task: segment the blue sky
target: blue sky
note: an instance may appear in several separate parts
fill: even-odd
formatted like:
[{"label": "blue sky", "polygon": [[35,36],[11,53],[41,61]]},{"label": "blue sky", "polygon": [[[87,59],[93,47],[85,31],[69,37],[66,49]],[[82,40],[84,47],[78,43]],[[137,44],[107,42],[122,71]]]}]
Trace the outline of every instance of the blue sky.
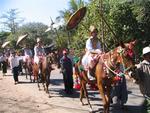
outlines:
[{"label": "blue sky", "polygon": [[19,13],[19,16],[25,18],[25,22],[41,22],[47,25],[51,24],[50,23],[50,15],[54,21],[56,17],[59,16],[59,11],[62,10],[66,9],[68,8],[68,4],[69,0],[0,0],[0,16],[3,13],[7,12],[10,9],[19,9],[17,10],[21,13]]}]

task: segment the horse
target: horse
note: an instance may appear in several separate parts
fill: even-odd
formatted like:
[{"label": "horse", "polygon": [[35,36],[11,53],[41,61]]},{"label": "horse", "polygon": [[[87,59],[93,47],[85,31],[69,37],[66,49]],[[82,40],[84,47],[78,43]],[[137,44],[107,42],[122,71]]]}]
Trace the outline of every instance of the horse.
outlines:
[{"label": "horse", "polygon": [[28,58],[27,60],[26,58],[24,62],[23,60],[23,67],[25,71],[26,79],[28,79],[28,74],[30,78],[31,83],[32,82],[32,78],[31,77],[33,73],[33,67],[32,69],[33,62],[32,64],[33,59],[32,58]]},{"label": "horse", "polygon": [[[114,70],[115,70],[115,66],[119,63],[123,65],[124,70],[124,74],[128,74],[128,72],[132,70],[133,67],[134,69],[134,57],[133,44],[134,46],[136,41],[131,41],[133,42],[125,43],[121,43],[121,45],[110,51],[101,55],[97,60],[97,61],[94,67],[95,71],[94,70],[94,75],[96,79],[96,83],[100,94],[102,98],[103,104],[103,113],[109,113],[110,102],[110,98],[111,86],[116,82],[114,74],[115,75],[117,75]],[[92,110],[92,106],[90,103],[87,90],[86,88],[86,84],[89,83],[90,83],[90,81],[87,76],[87,71],[85,71],[82,67],[81,60],[75,64],[75,70],[78,75],[79,75],[81,87],[80,90],[80,102],[81,102],[83,106],[84,104],[82,100],[84,96],[86,97],[88,104],[90,106],[91,112]],[[132,50],[131,48],[132,46]]]},{"label": "horse", "polygon": [[[33,66],[33,70],[34,80],[37,80],[37,84],[40,91],[41,90],[40,87],[39,82],[39,78],[41,78],[41,80],[42,84],[45,92],[49,94],[48,88],[50,83],[50,75],[52,70],[53,70],[50,56],[42,56],[41,58],[40,56],[40,60],[39,64],[34,63]],[[46,88],[45,86],[46,83]],[[50,98],[50,95],[49,96]]]}]

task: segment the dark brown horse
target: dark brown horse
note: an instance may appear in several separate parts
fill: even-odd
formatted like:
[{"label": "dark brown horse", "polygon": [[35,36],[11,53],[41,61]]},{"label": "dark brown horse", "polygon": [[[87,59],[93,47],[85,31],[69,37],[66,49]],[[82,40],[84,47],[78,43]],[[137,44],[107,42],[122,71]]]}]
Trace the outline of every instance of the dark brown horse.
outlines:
[{"label": "dark brown horse", "polygon": [[[106,53],[102,55],[101,56],[98,60],[95,66],[95,70],[94,72],[96,80],[96,83],[98,87],[99,92],[101,95],[103,101],[104,113],[109,113],[110,99],[110,95],[111,85],[115,82],[114,79],[114,75],[116,75],[115,71],[114,73],[115,66],[119,63],[122,65],[123,65],[124,70],[124,74],[127,74],[130,68],[134,67],[134,58],[133,45],[135,44],[135,40],[134,42],[126,43],[127,44],[122,44],[118,47],[113,50]],[[83,106],[84,104],[82,100],[84,96],[87,98],[88,103],[90,106],[90,107],[92,111],[92,107],[91,105],[88,97],[88,93],[86,88],[86,84],[90,82],[87,76],[87,72],[81,68],[80,67],[81,65],[79,61],[75,66],[75,70],[77,74],[79,74],[80,81],[81,83],[80,96],[80,100]]]},{"label": "dark brown horse", "polygon": [[[33,67],[33,71],[34,79],[38,81],[37,82],[39,90],[40,90],[39,80],[41,80],[44,90],[45,92],[49,94],[48,88],[50,83],[50,76],[52,69],[53,71],[51,60],[52,59],[48,56],[44,57],[43,56],[41,60],[40,60],[39,64],[34,63]],[[46,88],[45,86],[46,84]]]}]

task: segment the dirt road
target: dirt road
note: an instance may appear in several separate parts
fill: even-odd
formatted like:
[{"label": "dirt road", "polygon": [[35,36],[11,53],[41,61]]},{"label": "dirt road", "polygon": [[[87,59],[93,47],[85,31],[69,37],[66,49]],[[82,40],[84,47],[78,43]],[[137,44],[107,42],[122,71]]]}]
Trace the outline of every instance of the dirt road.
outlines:
[{"label": "dirt road", "polygon": [[[89,108],[86,104],[86,106],[82,106],[79,101],[79,92],[75,91],[73,95],[70,96],[65,94],[63,90],[63,85],[62,76],[59,72],[59,70],[54,70],[51,75],[51,84],[49,88],[51,99],[43,90],[39,91],[36,83],[30,83],[28,79],[27,81],[24,76],[19,76],[19,79],[20,83],[16,85],[14,85],[13,78],[9,70],[8,74],[4,77],[3,78],[1,72],[0,75],[0,113],[87,113],[89,112]],[[140,105],[143,101],[143,99],[140,93],[139,92],[137,85],[136,85],[132,83],[128,83],[129,85],[129,100],[127,104],[127,108],[125,112],[120,110],[111,110],[111,113],[142,113],[140,108],[141,108]],[[97,113],[101,112],[102,104],[100,97],[97,91],[90,91],[89,94],[90,100],[91,98],[91,103],[93,107],[93,110]]]}]

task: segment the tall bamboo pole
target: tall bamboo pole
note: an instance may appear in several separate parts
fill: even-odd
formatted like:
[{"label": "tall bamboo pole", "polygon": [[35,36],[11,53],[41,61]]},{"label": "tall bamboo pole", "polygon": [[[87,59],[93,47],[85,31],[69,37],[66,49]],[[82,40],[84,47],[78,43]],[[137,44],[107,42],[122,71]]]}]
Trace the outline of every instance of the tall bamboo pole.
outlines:
[{"label": "tall bamboo pole", "polygon": [[[101,17],[101,27],[100,25],[101,29],[102,41],[102,50],[105,51],[105,43],[104,45],[105,41],[104,40],[105,36],[104,32],[105,28],[103,19]],[[99,0],[100,9],[100,13],[103,14],[103,1],[101,0]]]},{"label": "tall bamboo pole", "polygon": [[[100,9],[99,10],[100,11],[99,14],[101,18],[101,22],[102,24],[101,23],[103,30],[102,30],[102,39],[104,41],[104,32],[105,30],[104,29],[106,29],[106,26],[108,27],[108,28],[111,32],[113,34],[114,38],[113,38],[114,42],[119,42],[117,41],[117,37],[115,33],[107,22],[103,15],[104,12],[103,12],[103,0],[99,0],[100,7],[99,7]],[[105,25],[107,25],[105,26]]]}]

